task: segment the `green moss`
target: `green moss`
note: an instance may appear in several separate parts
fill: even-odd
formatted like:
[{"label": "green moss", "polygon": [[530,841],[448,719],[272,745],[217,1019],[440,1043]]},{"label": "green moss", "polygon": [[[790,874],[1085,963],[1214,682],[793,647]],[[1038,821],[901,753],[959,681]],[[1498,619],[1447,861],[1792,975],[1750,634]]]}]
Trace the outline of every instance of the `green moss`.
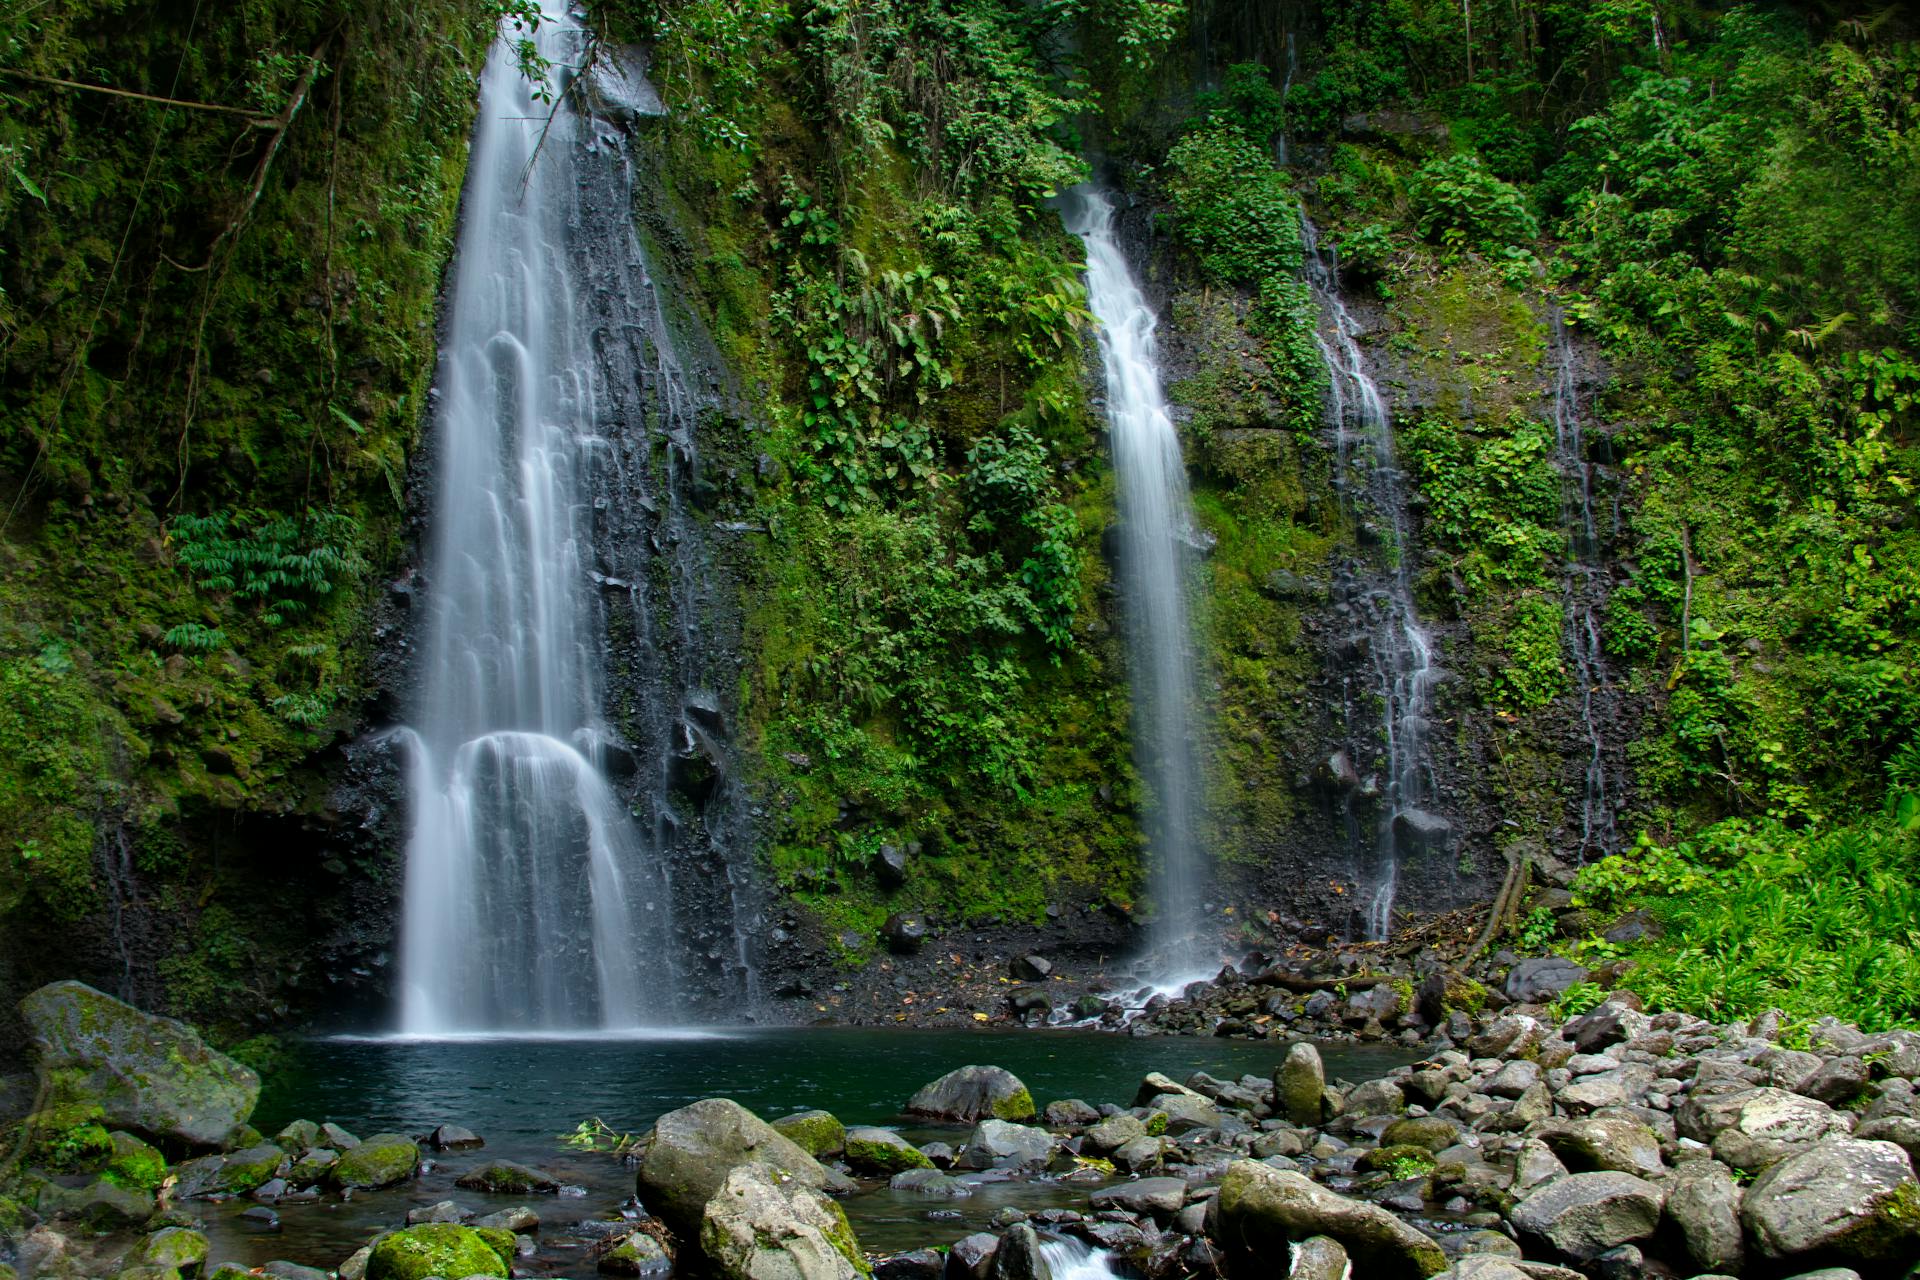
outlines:
[{"label": "green moss", "polygon": [[412,1177],[420,1160],[416,1143],[402,1135],[385,1134],[371,1136],[341,1155],[328,1172],[329,1182],[339,1188],[368,1189],[389,1186]]},{"label": "green moss", "polygon": [[878,1141],[849,1135],[845,1144],[846,1158],[850,1164],[891,1174],[908,1169],[933,1167],[930,1159],[909,1144]]},{"label": "green moss", "polygon": [[1023,1086],[993,1101],[991,1110],[995,1118],[1012,1122],[1031,1122],[1037,1114],[1033,1098],[1029,1090]]},{"label": "green moss", "polygon": [[797,1113],[772,1121],[772,1127],[816,1159],[836,1156],[846,1149],[846,1129],[839,1120],[830,1113],[818,1110]]},{"label": "green moss", "polygon": [[[478,1275],[501,1277],[509,1276],[513,1245],[511,1232],[490,1233],[455,1224],[430,1224],[395,1231],[375,1244],[367,1264],[366,1280],[425,1280],[429,1277],[469,1276]],[[489,1237],[506,1236],[504,1243]]]},{"label": "green moss", "polygon": [[134,1136],[123,1132],[115,1132],[110,1135],[112,1154],[106,1166],[103,1176],[118,1185],[133,1190],[151,1193],[157,1191],[168,1174],[167,1161],[161,1152]]}]

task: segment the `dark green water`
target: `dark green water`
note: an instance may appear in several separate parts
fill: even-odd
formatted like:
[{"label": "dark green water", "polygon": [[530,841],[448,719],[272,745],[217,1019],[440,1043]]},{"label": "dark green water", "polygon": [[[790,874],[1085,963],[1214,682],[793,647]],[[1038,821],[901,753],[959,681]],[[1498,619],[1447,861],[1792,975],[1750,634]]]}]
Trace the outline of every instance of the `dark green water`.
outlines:
[{"label": "dark green water", "polygon": [[[641,1132],[660,1114],[705,1096],[729,1096],[767,1119],[818,1106],[850,1123],[900,1123],[900,1107],[917,1087],[958,1066],[983,1062],[1007,1067],[1025,1080],[1039,1104],[1065,1097],[1129,1105],[1142,1075],[1157,1070],[1180,1079],[1198,1069],[1223,1078],[1270,1074],[1285,1052],[1282,1042],[1127,1036],[1087,1032],[992,1032],[811,1028],[725,1031],[636,1040],[317,1040],[297,1046],[288,1067],[268,1080],[255,1123],[269,1135],[294,1118],[337,1122],[363,1137],[383,1130],[422,1136],[443,1121],[464,1125],[487,1139],[484,1151],[447,1155],[418,1180],[394,1189],[308,1205],[282,1205],[280,1233],[256,1234],[240,1225],[245,1200],[205,1208],[217,1260],[254,1266],[278,1258],[333,1268],[378,1228],[403,1222],[407,1209],[451,1198],[482,1213],[525,1201],[543,1217],[540,1254],[526,1263],[535,1275],[560,1275],[583,1270],[584,1249],[567,1243],[565,1223],[612,1216],[633,1190],[632,1172],[608,1156],[570,1151],[559,1139],[581,1121],[597,1117],[619,1132]],[[863,1244],[876,1252],[950,1242],[982,1226],[1002,1204],[1083,1206],[1086,1189],[1041,1182],[986,1186],[968,1200],[933,1201],[876,1188],[844,1202]],[[490,1158],[510,1158],[543,1168],[582,1194],[501,1199],[454,1189],[455,1177]],[[1402,1047],[1322,1046],[1330,1076],[1367,1080],[1413,1058]],[[966,1130],[907,1129],[916,1140],[963,1141]]]}]

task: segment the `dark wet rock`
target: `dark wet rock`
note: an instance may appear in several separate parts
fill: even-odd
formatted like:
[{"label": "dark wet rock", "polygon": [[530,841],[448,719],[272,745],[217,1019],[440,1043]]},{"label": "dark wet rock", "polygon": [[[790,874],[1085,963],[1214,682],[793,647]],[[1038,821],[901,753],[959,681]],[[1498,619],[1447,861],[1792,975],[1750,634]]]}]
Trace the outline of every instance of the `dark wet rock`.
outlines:
[{"label": "dark wet rock", "polygon": [[891,953],[898,955],[909,955],[917,953],[921,948],[928,934],[926,918],[919,913],[907,912],[894,912],[887,917],[882,927],[882,937]]},{"label": "dark wet rock", "polygon": [[942,1280],[948,1260],[933,1248],[923,1248],[889,1256],[876,1261],[873,1266],[873,1280]]},{"label": "dark wet rock", "polygon": [[697,1235],[706,1205],[735,1167],[748,1164],[771,1167],[803,1187],[838,1192],[852,1189],[851,1181],[823,1166],[807,1152],[734,1101],[716,1098],[702,1100],[662,1116],[642,1142],[636,1188],[643,1201],[685,1239]]},{"label": "dark wet rock", "polygon": [[1793,1086],[1795,1091],[1813,1099],[1835,1106],[1845,1105],[1859,1095],[1868,1086],[1870,1074],[1866,1064],[1860,1057],[1849,1056],[1827,1060],[1816,1070]]},{"label": "dark wet rock", "polygon": [[345,1152],[359,1145],[361,1140],[340,1126],[331,1122],[326,1122],[320,1125],[321,1141],[325,1146],[338,1152]]},{"label": "dark wet rock", "polygon": [[310,1149],[324,1145],[320,1126],[309,1120],[295,1120],[282,1128],[273,1140],[284,1149],[296,1156]]},{"label": "dark wet rock", "polygon": [[909,861],[907,851],[898,845],[882,845],[872,865],[876,878],[882,887],[891,889],[901,887],[906,881]]},{"label": "dark wet rock", "polygon": [[1043,1122],[1050,1127],[1067,1128],[1080,1128],[1097,1123],[1101,1118],[1100,1113],[1089,1104],[1078,1099],[1067,1099],[1047,1103],[1043,1113]]},{"label": "dark wet rock", "polygon": [[467,1216],[467,1211],[455,1202],[448,1199],[432,1205],[409,1210],[406,1216],[407,1225],[412,1226],[427,1223],[459,1223]]},{"label": "dark wet rock", "polygon": [[1664,927],[1656,917],[1646,910],[1633,910],[1622,916],[1605,930],[1603,936],[1606,941],[1620,944],[1635,943],[1660,938],[1664,933]]},{"label": "dark wet rock", "polygon": [[286,1152],[276,1144],[263,1144],[222,1156],[209,1156],[186,1162],[177,1168],[175,1194],[178,1198],[187,1199],[248,1194],[281,1175],[292,1164]]},{"label": "dark wet rock", "polygon": [[545,1172],[511,1161],[500,1160],[490,1162],[457,1178],[454,1184],[460,1188],[492,1194],[513,1195],[556,1192],[559,1188],[558,1180]]},{"label": "dark wet rock", "polygon": [[272,1233],[280,1231],[282,1227],[280,1215],[273,1209],[263,1206],[255,1206],[243,1211],[239,1216],[242,1223],[249,1230],[265,1233]]},{"label": "dark wet rock", "polygon": [[1614,1172],[1575,1173],[1538,1186],[1513,1208],[1511,1220],[1522,1236],[1576,1262],[1588,1262],[1616,1246],[1649,1238],[1659,1225],[1665,1198],[1659,1187],[1633,1175]]},{"label": "dark wet rock", "polygon": [[1588,979],[1589,971],[1583,966],[1561,957],[1548,956],[1523,960],[1513,966],[1506,979],[1505,990],[1508,998],[1520,1003],[1547,1003],[1556,999],[1574,985]]},{"label": "dark wet rock", "polygon": [[958,1069],[923,1087],[907,1101],[906,1114],[962,1123],[970,1123],[989,1118],[1018,1122],[1034,1120],[1036,1111],[1031,1094],[1023,1083],[1010,1072],[995,1066],[970,1065]]},{"label": "dark wet rock", "polygon": [[331,1280],[329,1273],[323,1270],[284,1260],[273,1260],[263,1265],[259,1270],[260,1275],[270,1280]]},{"label": "dark wet rock", "polygon": [[1578,1172],[1609,1171],[1629,1173],[1644,1177],[1658,1177],[1666,1171],[1658,1137],[1645,1125],[1625,1118],[1592,1116],[1580,1119],[1542,1125],[1537,1134],[1571,1170]]},{"label": "dark wet rock", "polygon": [[1115,1151],[1132,1141],[1148,1136],[1146,1124],[1136,1116],[1124,1114],[1110,1117],[1088,1127],[1082,1135],[1084,1147],[1093,1153],[1100,1154]]},{"label": "dark wet rock", "polygon": [[971,1196],[973,1191],[968,1185],[933,1168],[915,1168],[896,1173],[889,1180],[889,1188],[895,1191],[909,1192],[937,1198],[959,1199]]},{"label": "dark wet rock", "polygon": [[75,1189],[47,1183],[41,1187],[37,1203],[41,1215],[79,1223],[98,1231],[117,1230],[144,1224],[154,1211],[153,1196],[120,1187],[102,1178],[86,1185]]},{"label": "dark wet rock", "polygon": [[1023,1222],[1013,1226],[1004,1233],[994,1254],[990,1274],[991,1280],[1053,1280],[1052,1270],[1042,1252],[1038,1234],[1031,1225]]},{"label": "dark wet rock", "polygon": [[1455,836],[1451,822],[1442,815],[1418,809],[1408,809],[1397,814],[1393,820],[1393,832],[1396,846],[1404,856],[1427,854],[1443,854],[1451,848]]},{"label": "dark wet rock", "polygon": [[1355,1274],[1379,1280],[1420,1280],[1446,1269],[1446,1258],[1429,1238],[1381,1208],[1339,1196],[1298,1173],[1276,1170],[1254,1161],[1240,1160],[1230,1166],[1222,1182],[1215,1206],[1214,1235],[1227,1251],[1256,1259],[1285,1257],[1289,1242],[1321,1234],[1337,1241],[1352,1258]]},{"label": "dark wet rock", "polygon": [[1665,1212],[1684,1242],[1688,1254],[1701,1271],[1739,1274],[1744,1260],[1744,1247],[1739,1212],[1744,1194],[1726,1167],[1713,1160],[1694,1160],[1680,1166],[1668,1184]]},{"label": "dark wet rock", "polygon": [[1053,970],[1052,963],[1040,955],[1028,954],[1014,959],[1009,966],[1010,974],[1016,981],[1027,982],[1037,982],[1046,980]]},{"label": "dark wet rock", "polygon": [[484,1145],[484,1141],[480,1136],[461,1126],[453,1124],[443,1124],[436,1127],[426,1139],[427,1144],[437,1151],[478,1149]]},{"label": "dark wet rock", "polygon": [[810,1186],[760,1163],[742,1163],[733,1168],[705,1205],[698,1238],[702,1254],[722,1280],[763,1280],[767,1277],[789,1277],[793,1280],[863,1280],[866,1264],[841,1206]]},{"label": "dark wet rock", "polygon": [[40,988],[22,1000],[19,1009],[38,1052],[41,1068],[56,1085],[56,1101],[98,1106],[105,1126],[201,1149],[221,1145],[228,1135],[250,1117],[259,1095],[259,1079],[251,1069],[210,1048],[192,1028],[171,1019],[152,1016],[81,983],[63,980]]},{"label": "dark wet rock", "polygon": [[659,1240],[647,1232],[634,1230],[626,1233],[599,1255],[596,1265],[600,1274],[634,1277],[665,1277],[672,1273],[672,1259]]},{"label": "dark wet rock", "polygon": [[1886,1268],[1910,1262],[1920,1249],[1920,1194],[1907,1153],[1893,1143],[1830,1137],[1773,1165],[1746,1190],[1740,1219],[1760,1256],[1777,1262],[1806,1257]]}]

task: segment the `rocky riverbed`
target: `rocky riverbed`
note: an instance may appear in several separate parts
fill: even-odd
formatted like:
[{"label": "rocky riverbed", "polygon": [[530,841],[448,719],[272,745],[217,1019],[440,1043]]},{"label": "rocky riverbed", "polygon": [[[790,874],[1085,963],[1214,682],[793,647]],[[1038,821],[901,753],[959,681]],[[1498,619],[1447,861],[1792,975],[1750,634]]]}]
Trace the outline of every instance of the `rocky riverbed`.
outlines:
[{"label": "rocky riverbed", "polygon": [[[938,1138],[913,1142],[891,1127],[846,1126],[824,1109],[765,1119],[720,1096],[666,1113],[650,1131],[597,1156],[633,1194],[583,1194],[559,1173],[488,1157],[483,1138],[449,1122],[423,1134],[356,1134],[302,1120],[268,1138],[248,1126],[259,1082],[181,1025],[148,1016],[73,982],[36,991],[22,1007],[39,1055],[38,1075],[0,1091],[19,1154],[0,1199],[0,1275],[188,1280],[270,1275],[280,1280],[403,1280],[516,1275],[707,1276],[745,1280],[1065,1280],[1064,1271],[1162,1276],[1619,1280],[1721,1276],[1838,1280],[1906,1275],[1920,1257],[1919,1117],[1920,1034],[1865,1035],[1838,1022],[1786,1029],[1771,1015],[1739,1027],[1644,1011],[1624,992],[1572,1020],[1523,999],[1494,1011],[1444,1007],[1423,1059],[1374,1081],[1329,1080],[1312,1042],[1276,1043],[1271,1075],[1147,1077],[1129,1099],[1038,1099],[1012,1074],[994,1066],[964,1067],[900,1099],[903,1123]],[[219,1258],[203,1219],[236,1200],[262,1231],[340,1215],[376,1190],[446,1173],[459,1168],[451,1197],[368,1228],[329,1253],[243,1268]],[[926,1246],[880,1256],[863,1250],[841,1200],[881,1186],[925,1202]],[[1047,1208],[1002,1207],[987,1231],[941,1231],[951,1206],[1017,1183],[1047,1188]]]}]

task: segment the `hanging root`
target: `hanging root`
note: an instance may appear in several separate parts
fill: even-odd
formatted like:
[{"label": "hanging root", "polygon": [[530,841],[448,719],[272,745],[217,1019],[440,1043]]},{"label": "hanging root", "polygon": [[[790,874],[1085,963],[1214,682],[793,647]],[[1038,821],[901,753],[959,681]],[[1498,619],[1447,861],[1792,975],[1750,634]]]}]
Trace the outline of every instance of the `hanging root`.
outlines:
[{"label": "hanging root", "polygon": [[1481,953],[1496,935],[1518,923],[1519,906],[1525,895],[1532,863],[1524,853],[1516,850],[1508,853],[1508,870],[1490,911],[1486,924],[1473,944],[1458,962],[1462,965],[1469,963]]}]

